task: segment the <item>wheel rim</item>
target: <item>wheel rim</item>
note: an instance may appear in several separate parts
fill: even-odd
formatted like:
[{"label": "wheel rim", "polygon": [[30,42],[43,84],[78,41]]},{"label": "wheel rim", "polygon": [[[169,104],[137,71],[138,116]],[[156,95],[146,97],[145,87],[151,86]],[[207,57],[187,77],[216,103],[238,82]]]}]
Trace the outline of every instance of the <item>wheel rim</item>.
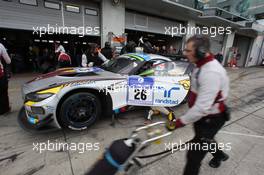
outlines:
[{"label": "wheel rim", "polygon": [[89,97],[82,97],[84,96],[80,97],[79,96],[78,100],[74,100],[72,101],[67,109],[66,113],[68,121],[73,125],[78,126],[84,126],[96,117],[96,102]]}]

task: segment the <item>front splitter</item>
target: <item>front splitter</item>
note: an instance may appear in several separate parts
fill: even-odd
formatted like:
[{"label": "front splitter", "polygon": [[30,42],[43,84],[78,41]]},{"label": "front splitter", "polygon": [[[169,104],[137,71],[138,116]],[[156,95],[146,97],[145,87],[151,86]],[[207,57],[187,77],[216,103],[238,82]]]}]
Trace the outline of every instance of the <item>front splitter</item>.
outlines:
[{"label": "front splitter", "polygon": [[21,128],[28,132],[33,133],[45,133],[59,130],[59,128],[54,127],[48,124],[52,121],[48,120],[37,124],[31,124],[28,120],[24,107],[22,107],[19,112],[18,117],[18,122]]}]

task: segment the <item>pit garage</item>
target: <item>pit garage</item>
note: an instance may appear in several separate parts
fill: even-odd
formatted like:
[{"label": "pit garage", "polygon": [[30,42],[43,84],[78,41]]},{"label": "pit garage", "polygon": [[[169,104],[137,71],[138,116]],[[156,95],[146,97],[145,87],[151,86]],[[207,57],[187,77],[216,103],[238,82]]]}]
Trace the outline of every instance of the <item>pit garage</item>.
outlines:
[{"label": "pit garage", "polygon": [[171,35],[165,34],[166,32],[165,27],[174,27],[185,24],[183,22],[160,17],[146,14],[130,10],[126,10],[125,15],[125,33],[127,33],[128,40],[132,40],[136,42],[137,42],[142,35],[145,41],[149,41],[151,44],[159,47],[166,46],[167,49],[172,46],[177,54],[182,47],[183,36],[179,35],[172,37]]}]

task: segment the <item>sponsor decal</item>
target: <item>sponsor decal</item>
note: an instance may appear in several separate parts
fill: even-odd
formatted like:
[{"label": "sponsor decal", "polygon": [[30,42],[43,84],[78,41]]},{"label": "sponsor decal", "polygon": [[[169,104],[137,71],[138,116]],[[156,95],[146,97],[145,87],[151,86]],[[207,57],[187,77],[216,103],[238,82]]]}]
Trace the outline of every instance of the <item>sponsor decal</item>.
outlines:
[{"label": "sponsor decal", "polygon": [[178,87],[173,87],[167,90],[165,87],[159,86],[158,86],[156,90],[159,91],[163,91],[163,97],[162,99],[158,98],[156,98],[154,102],[156,103],[154,104],[170,104],[175,105],[179,104],[178,99],[174,100],[176,99],[171,99],[173,91],[174,92],[180,90],[180,88]]},{"label": "sponsor decal", "polygon": [[170,104],[177,105],[178,104],[178,100],[164,99],[155,99],[155,103],[158,104]]},{"label": "sponsor decal", "polygon": [[87,67],[83,67],[81,68],[74,68],[74,70],[78,73],[80,73],[85,72],[83,73],[90,72],[98,72],[105,71],[103,69],[96,67],[91,67],[85,68]]},{"label": "sponsor decal", "polygon": [[47,113],[53,113],[55,111],[55,107],[51,106],[45,106]]},{"label": "sponsor decal", "polygon": [[70,87],[83,85],[94,84],[95,82],[96,81],[85,80],[79,80],[81,81],[77,81],[66,84],[66,86],[72,86]]},{"label": "sponsor decal", "polygon": [[132,105],[133,104],[141,104],[152,105],[153,103],[153,88],[154,82],[153,78],[149,77],[143,77],[145,78],[138,76],[130,76],[128,80],[128,89],[127,102]]},{"label": "sponsor decal", "polygon": [[76,128],[72,126],[69,125],[68,128],[74,130],[79,131],[87,129],[87,127],[86,126],[81,128]]},{"label": "sponsor decal", "polygon": [[178,87],[172,87],[171,89],[167,90],[163,87],[162,86],[158,86],[157,89],[158,90],[164,90],[164,98],[171,98],[172,91],[176,91],[181,89]]},{"label": "sponsor decal", "polygon": [[149,61],[150,60],[150,56],[146,54],[128,54],[126,55],[137,60],[142,61]]},{"label": "sponsor decal", "polygon": [[190,88],[190,80],[188,79],[183,79],[185,80],[181,80],[180,79],[179,84],[183,86],[185,90],[189,90]]}]

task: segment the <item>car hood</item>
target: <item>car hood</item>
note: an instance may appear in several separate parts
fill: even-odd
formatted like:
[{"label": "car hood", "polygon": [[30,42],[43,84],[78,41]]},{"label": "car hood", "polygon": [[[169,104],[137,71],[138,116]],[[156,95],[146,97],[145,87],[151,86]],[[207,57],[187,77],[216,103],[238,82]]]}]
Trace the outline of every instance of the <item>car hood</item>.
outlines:
[{"label": "car hood", "polygon": [[125,79],[128,77],[123,75],[122,75],[103,70],[103,69],[97,67],[85,68],[81,68],[75,67],[77,68],[67,68],[59,69],[53,72],[46,74],[41,75],[28,82],[23,85],[22,89],[22,93],[23,97],[28,93],[37,91],[53,87],[63,84],[69,83],[77,81],[86,81],[86,80],[90,81],[94,81],[111,80]]}]

